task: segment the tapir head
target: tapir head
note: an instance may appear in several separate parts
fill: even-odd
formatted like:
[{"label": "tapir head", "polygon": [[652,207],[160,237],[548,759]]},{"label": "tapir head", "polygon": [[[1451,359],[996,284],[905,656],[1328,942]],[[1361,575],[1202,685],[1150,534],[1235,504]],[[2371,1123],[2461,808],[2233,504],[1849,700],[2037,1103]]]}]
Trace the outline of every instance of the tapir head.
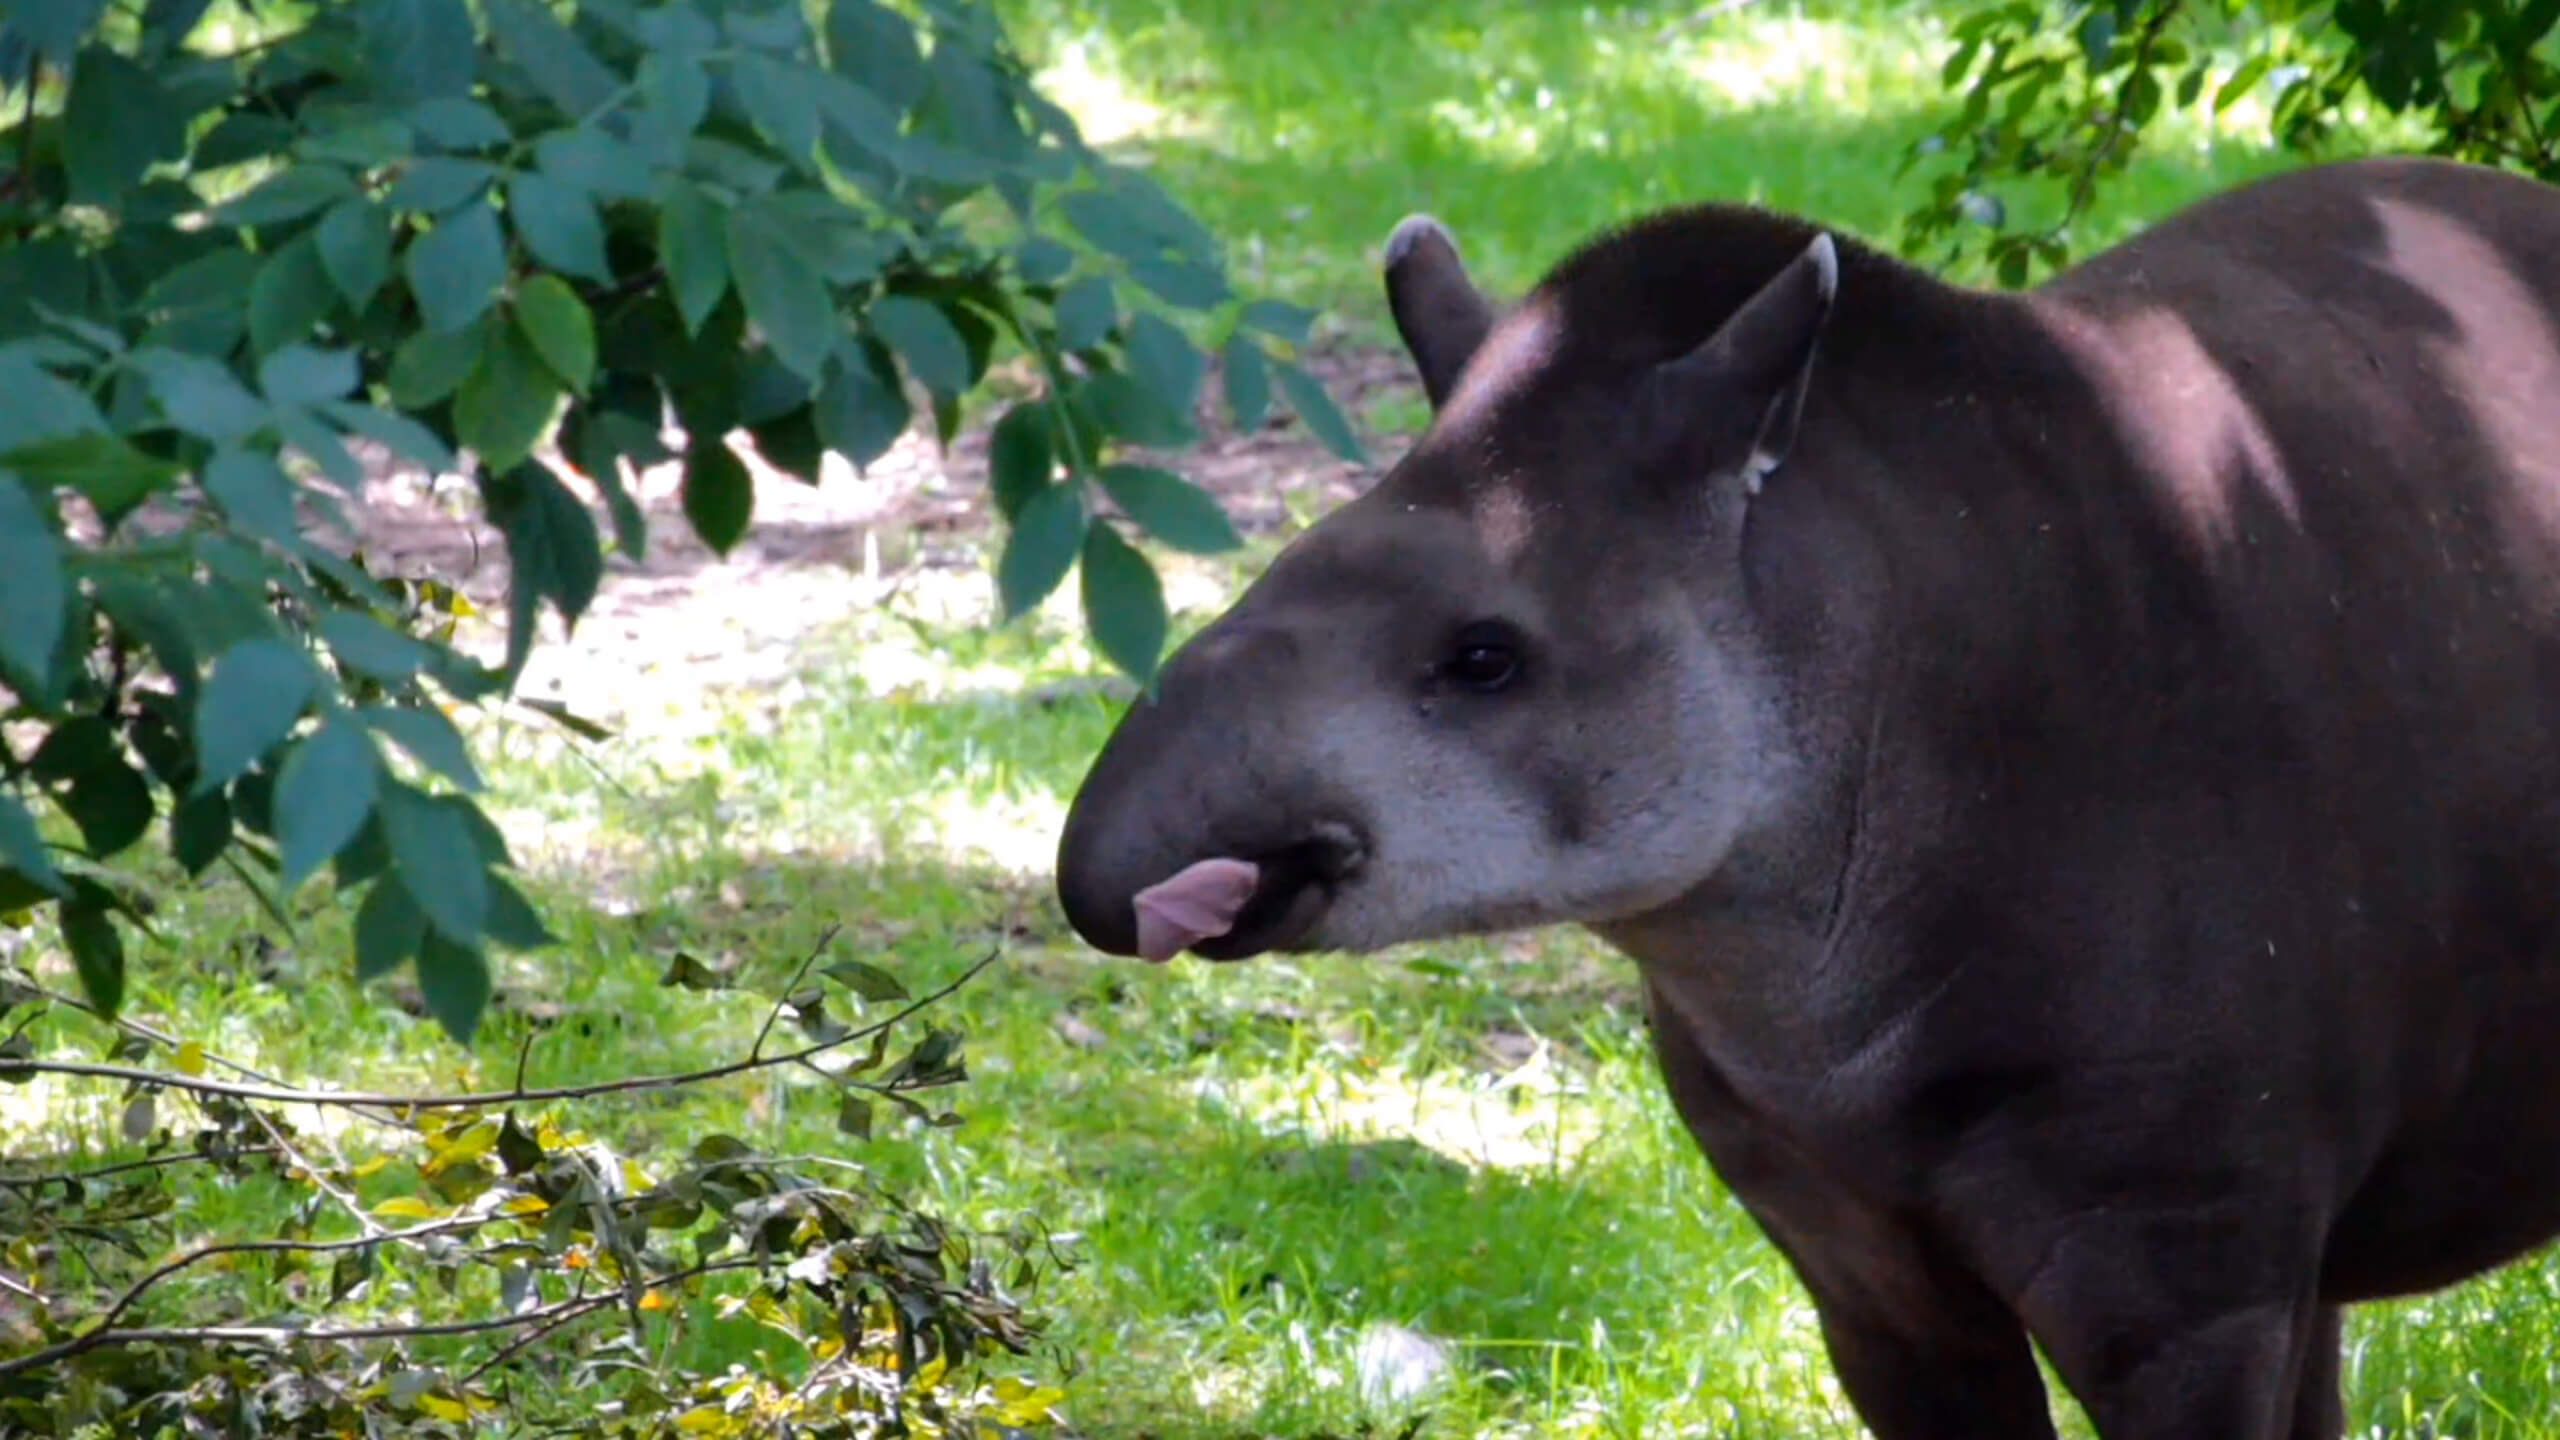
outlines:
[{"label": "tapir head", "polygon": [[1561,266],[1516,306],[1500,310],[1474,287],[1445,228],[1421,216],[1398,226],[1385,248],[1384,282],[1392,314],[1433,412],[1427,432],[1383,480],[1300,535],[1225,613],[1167,660],[1155,694],[1134,700],[1082,785],[1063,828],[1056,880],[1067,918],[1088,943],[1110,953],[1235,959],[1271,951],[1367,951],[1411,940],[1633,917],[1693,891],[1789,807],[1795,762],[1773,653],[1740,555],[1761,483],[1790,459],[1839,278],[1832,239],[1800,230],[1744,277],[1634,262],[1629,238]]}]

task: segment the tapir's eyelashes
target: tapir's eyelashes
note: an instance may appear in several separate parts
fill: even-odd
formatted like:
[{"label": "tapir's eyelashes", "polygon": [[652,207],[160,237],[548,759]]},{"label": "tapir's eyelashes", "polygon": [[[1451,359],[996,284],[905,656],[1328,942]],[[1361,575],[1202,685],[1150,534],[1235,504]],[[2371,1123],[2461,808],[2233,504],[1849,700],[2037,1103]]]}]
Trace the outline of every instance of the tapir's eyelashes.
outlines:
[{"label": "tapir's eyelashes", "polygon": [[1456,636],[1447,659],[1440,666],[1441,673],[1452,682],[1479,693],[1494,693],[1515,683],[1521,671],[1521,637],[1515,628],[1502,621],[1477,621],[1466,626]]}]

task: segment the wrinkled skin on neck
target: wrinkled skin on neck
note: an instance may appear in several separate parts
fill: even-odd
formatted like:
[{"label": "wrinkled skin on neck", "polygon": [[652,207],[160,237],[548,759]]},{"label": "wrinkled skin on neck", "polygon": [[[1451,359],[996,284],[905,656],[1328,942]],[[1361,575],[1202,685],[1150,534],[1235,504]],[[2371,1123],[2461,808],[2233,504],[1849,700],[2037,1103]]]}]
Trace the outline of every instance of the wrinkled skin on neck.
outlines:
[{"label": "wrinkled skin on neck", "polygon": [[1792,692],[1786,653],[1808,642],[1801,618],[1764,613],[1788,578],[1746,553],[1760,483],[1788,457],[1836,267],[1827,238],[1809,248],[1723,326],[1651,354],[1577,334],[1572,307],[1542,293],[1498,319],[1467,283],[1443,231],[1407,226],[1389,246],[1389,294],[1436,412],[1431,430],[1385,479],[1299,536],[1226,613],[1167,661],[1156,694],[1134,701],[1081,787],[1060,840],[1058,893],[1077,932],[1108,953],[1236,959],[1268,951],[1368,951],[1419,939],[1642,917],[1765,852],[1800,849],[1832,809],[1837,775],[1814,773],[1805,697]]}]

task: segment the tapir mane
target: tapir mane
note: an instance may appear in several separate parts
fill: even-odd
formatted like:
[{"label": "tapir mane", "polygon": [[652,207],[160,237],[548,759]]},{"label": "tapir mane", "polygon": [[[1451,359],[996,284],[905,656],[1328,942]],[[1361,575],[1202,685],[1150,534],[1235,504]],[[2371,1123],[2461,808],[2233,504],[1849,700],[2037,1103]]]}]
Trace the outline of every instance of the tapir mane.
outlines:
[{"label": "tapir mane", "polygon": [[[1659,211],[1603,232],[1549,268],[1523,304],[1551,306],[1560,328],[1551,363],[1561,370],[1598,379],[1672,358],[1703,342],[1780,270],[1798,257],[1821,230],[1801,219],[1739,204],[1705,203]],[[1823,341],[1826,364],[1913,370],[1915,349],[1928,350],[1959,310],[1979,310],[1977,293],[1954,287],[1862,241],[1833,230],[1841,282]]]}]

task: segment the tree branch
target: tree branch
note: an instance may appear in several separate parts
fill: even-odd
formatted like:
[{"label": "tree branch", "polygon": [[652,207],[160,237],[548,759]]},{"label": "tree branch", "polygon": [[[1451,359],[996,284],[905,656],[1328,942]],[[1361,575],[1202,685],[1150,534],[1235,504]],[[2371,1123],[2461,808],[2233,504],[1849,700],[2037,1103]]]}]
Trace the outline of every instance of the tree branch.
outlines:
[{"label": "tree branch", "polygon": [[[874,1037],[956,992],[1003,954],[1000,947],[982,957],[959,976],[880,1021],[835,1038],[790,1051],[749,1058],[699,1070],[667,1075],[631,1077],[583,1085],[415,1096],[376,1092],[338,1092],[225,1082],[130,1067],[70,1061],[0,1060],[0,1077],[46,1074],[90,1077],[156,1086],[190,1093],[272,1103],[419,1110],[487,1109],[531,1102],[585,1099],[610,1094],[679,1088],[800,1061]],[[863,1085],[876,1093],[889,1093],[890,1087]]]}]

